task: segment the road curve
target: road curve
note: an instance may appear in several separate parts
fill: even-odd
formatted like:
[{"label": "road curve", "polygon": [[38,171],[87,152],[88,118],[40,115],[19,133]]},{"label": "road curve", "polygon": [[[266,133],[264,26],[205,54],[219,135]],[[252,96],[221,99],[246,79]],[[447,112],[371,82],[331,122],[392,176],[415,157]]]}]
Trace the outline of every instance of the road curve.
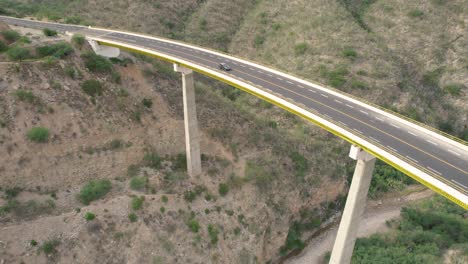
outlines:
[{"label": "road curve", "polygon": [[[468,147],[466,142],[445,136],[420,124],[406,120],[347,94],[328,88],[246,60],[207,49],[175,41],[133,33],[80,26],[43,22],[0,16],[0,20],[12,25],[39,29],[48,28],[72,34],[78,33],[101,44],[142,53],[176,63],[234,86],[279,106],[316,124],[342,138],[361,147],[387,163],[468,210]],[[222,62],[229,64],[233,70],[228,72],[219,70],[218,65]]]}]

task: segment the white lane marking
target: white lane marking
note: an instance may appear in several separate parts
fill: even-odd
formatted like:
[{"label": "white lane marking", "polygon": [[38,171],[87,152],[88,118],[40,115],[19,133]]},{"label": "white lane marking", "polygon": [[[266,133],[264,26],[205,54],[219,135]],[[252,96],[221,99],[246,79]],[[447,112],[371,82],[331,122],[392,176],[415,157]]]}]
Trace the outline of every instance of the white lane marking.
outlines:
[{"label": "white lane marking", "polygon": [[305,88],[303,86],[299,85],[297,86],[300,88]]},{"label": "white lane marking", "polygon": [[315,93],[317,92],[311,89],[307,89],[311,92],[314,93]]},{"label": "white lane marking", "polygon": [[417,136],[415,133],[408,131],[407,130],[408,133],[414,136]]},{"label": "white lane marking", "polygon": [[369,138],[375,141],[380,143],[380,141],[379,140],[369,136]]},{"label": "white lane marking", "polygon": [[352,129],[358,132],[358,133],[363,134],[362,131],[361,131],[357,129],[353,129],[355,128]]},{"label": "white lane marking", "polygon": [[275,77],[279,80],[282,81],[283,79],[279,77]]},{"label": "white lane marking", "polygon": [[385,121],[383,119],[379,117],[375,117],[376,119],[380,121]]},{"label": "white lane marking", "polygon": [[274,76],[270,74],[266,74],[270,77],[272,77]]},{"label": "white lane marking", "polygon": [[134,43],[135,43],[138,42],[132,39],[128,39],[126,40]]},{"label": "white lane marking", "polygon": [[348,104],[345,105],[348,107],[354,109],[354,107]]},{"label": "white lane marking", "polygon": [[418,161],[406,155],[406,159],[407,158],[414,162],[419,163]]},{"label": "white lane marking", "polygon": [[236,62],[232,61],[232,64],[237,65],[238,65]]},{"label": "white lane marking", "polygon": [[360,111],[360,112],[366,115],[369,115],[369,113],[365,111],[361,110]]},{"label": "white lane marking", "polygon": [[452,150],[448,149],[448,151],[458,156],[460,156],[462,155]]},{"label": "white lane marking", "polygon": [[399,152],[397,150],[387,145],[386,147],[390,149],[395,152]]},{"label": "white lane marking", "polygon": [[468,187],[462,184],[457,181],[452,179],[451,181],[465,188],[466,189],[468,189]]},{"label": "white lane marking", "polygon": [[287,82],[287,83],[292,84],[294,84],[292,82],[288,81]]},{"label": "white lane marking", "polygon": [[396,128],[400,129],[400,127],[392,123],[390,123],[390,125]]},{"label": "white lane marking", "polygon": [[333,100],[336,102],[342,104],[343,102],[336,99]]},{"label": "white lane marking", "polygon": [[326,118],[332,119],[329,115],[325,114],[322,115],[326,117],[328,117]]},{"label": "white lane marking", "polygon": [[253,71],[255,70],[255,69],[251,67],[248,68]]},{"label": "white lane marking", "polygon": [[348,126],[344,123],[340,121],[337,122],[341,124],[342,124],[342,125],[347,127]]},{"label": "white lane marking", "polygon": [[328,98],[328,96],[324,94],[319,94],[322,96],[326,98]]},{"label": "white lane marking", "polygon": [[425,140],[431,144],[436,145],[434,146],[438,146],[438,144],[430,140],[427,139]]},{"label": "white lane marking", "polygon": [[242,64],[239,65],[244,68],[246,67],[246,66]]},{"label": "white lane marking", "polygon": [[430,167],[426,167],[437,174],[441,175],[443,174],[438,171]]},{"label": "white lane marking", "polygon": [[259,70],[257,70],[258,73],[263,74],[263,72]]}]

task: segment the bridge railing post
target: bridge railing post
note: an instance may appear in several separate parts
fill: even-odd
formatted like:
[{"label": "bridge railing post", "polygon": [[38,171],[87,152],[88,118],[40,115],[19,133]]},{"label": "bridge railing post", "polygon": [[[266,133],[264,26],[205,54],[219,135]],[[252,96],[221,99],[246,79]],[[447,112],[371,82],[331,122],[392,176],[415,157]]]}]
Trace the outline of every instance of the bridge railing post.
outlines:
[{"label": "bridge railing post", "polygon": [[194,86],[193,71],[175,64],[174,65],[174,71],[182,73],[183,93],[184,116],[185,134],[186,153],[188,174],[193,177],[200,175],[202,171],[201,166],[200,141],[195,100],[195,91]]},{"label": "bridge railing post", "polygon": [[356,167],[354,173],[343,213],[337,235],[335,241],[329,264],[346,264],[350,263],[356,239],[358,229],[360,221],[366,205],[366,201],[369,188],[376,159],[375,157],[358,147],[353,145],[350,151],[350,157],[357,161]]}]

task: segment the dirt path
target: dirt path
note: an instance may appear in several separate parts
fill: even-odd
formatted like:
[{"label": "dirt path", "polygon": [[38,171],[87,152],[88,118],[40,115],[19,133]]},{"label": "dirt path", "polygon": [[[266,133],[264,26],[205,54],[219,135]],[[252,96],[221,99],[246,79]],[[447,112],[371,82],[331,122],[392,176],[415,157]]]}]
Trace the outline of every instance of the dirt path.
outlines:
[{"label": "dirt path", "polygon": [[[411,202],[423,199],[433,195],[432,190],[422,190],[424,191],[414,192],[402,198],[396,197],[387,197],[379,201],[370,201],[363,216],[363,220],[358,231],[358,237],[366,237],[376,233],[380,233],[388,231],[388,227],[385,225],[386,221],[399,217],[401,208]],[[310,264],[321,263],[327,251],[331,251],[336,235],[338,227],[338,224],[337,224],[310,242],[306,247],[301,254],[284,262],[286,264]]]}]

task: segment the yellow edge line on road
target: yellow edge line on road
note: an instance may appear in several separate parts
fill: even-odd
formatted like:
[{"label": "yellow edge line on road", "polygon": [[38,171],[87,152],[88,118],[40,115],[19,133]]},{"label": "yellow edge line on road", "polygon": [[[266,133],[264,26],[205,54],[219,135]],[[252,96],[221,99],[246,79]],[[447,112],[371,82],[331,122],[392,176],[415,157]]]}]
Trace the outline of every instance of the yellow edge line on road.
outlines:
[{"label": "yellow edge line on road", "polygon": [[396,168],[417,181],[457,204],[466,210],[468,210],[468,205],[444,191],[422,179],[421,178],[376,152],[364,146],[362,146],[358,143],[344,135],[321,123],[286,106],[276,101],[255,92],[238,84],[214,75],[201,69],[173,60],[163,56],[159,56],[148,52],[142,51],[137,48],[132,48],[100,40],[97,42],[110,46],[120,48],[126,50],[161,59],[172,63],[176,63],[220,81],[242,90],[262,99],[279,107],[291,113],[301,117],[313,123],[335,135],[353,144],[358,145],[371,154]]},{"label": "yellow edge line on road", "polygon": [[229,57],[233,57],[237,59],[246,61],[250,63],[259,65],[263,67],[270,68],[276,71],[281,72],[286,75],[289,75],[302,80],[309,82],[313,84],[333,91],[349,97],[369,105],[377,108],[388,113],[395,115],[407,121],[417,125],[425,128],[441,135],[449,138],[462,144],[468,146],[468,142],[464,140],[452,135],[420,122],[412,119],[408,117],[396,112],[360,98],[348,93],[342,91],[338,89],[320,84],[316,82],[309,80],[291,73],[285,73],[271,65],[264,63],[255,62],[245,58],[240,57],[236,55],[230,54],[210,48],[199,46],[195,44],[191,44],[180,41],[158,36],[156,37],[148,34],[131,32],[123,30],[118,30],[108,29],[97,27],[91,27],[91,29],[105,30],[112,31],[116,33],[125,33],[133,35],[140,35],[144,37],[154,38],[177,43],[183,45],[187,45],[206,50],[222,54]]}]

